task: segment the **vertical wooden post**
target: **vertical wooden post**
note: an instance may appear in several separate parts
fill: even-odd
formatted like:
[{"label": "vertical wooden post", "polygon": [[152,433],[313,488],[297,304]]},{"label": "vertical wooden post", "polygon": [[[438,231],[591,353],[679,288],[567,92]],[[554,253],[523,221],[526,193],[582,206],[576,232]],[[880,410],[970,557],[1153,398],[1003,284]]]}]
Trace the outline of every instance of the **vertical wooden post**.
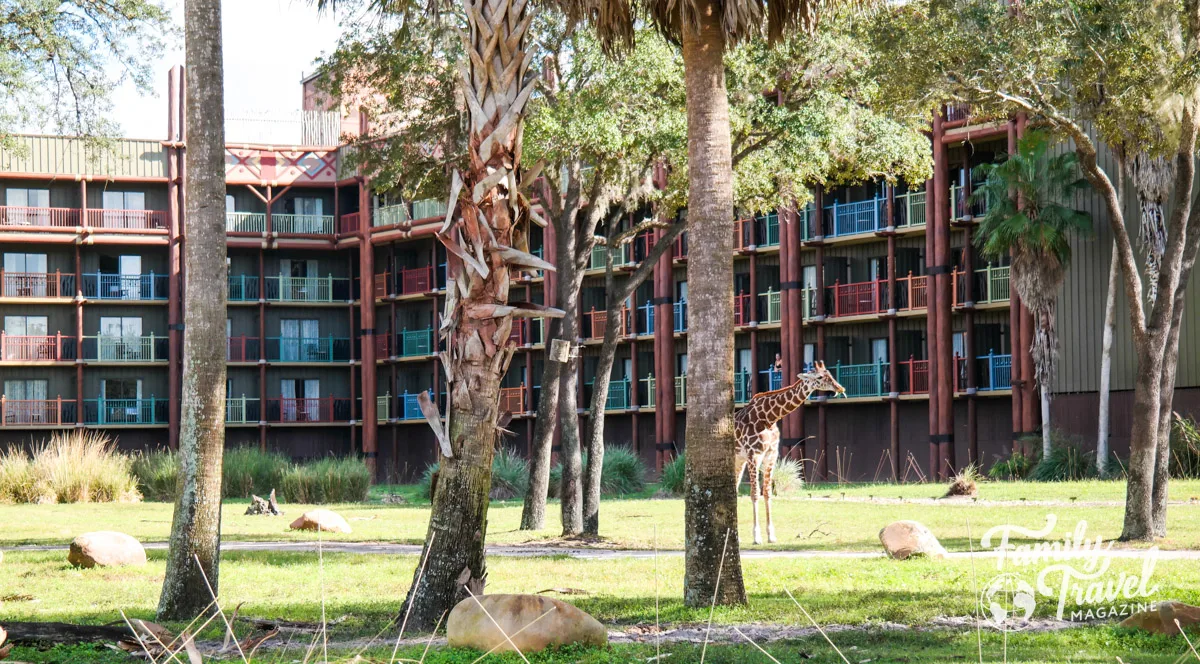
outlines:
[{"label": "vertical wooden post", "polygon": [[[182,364],[182,258],[182,234],[180,170],[179,165],[182,156],[178,147],[167,147],[168,169],[168,280],[169,388],[169,447],[177,450],[180,430]],[[170,70],[168,80],[168,142],[177,145],[181,142],[181,131],[183,123],[182,106],[182,69],[177,66]],[[86,185],[83,197],[86,206]]]},{"label": "vertical wooden post", "polygon": [[[894,232],[888,235],[887,244],[886,276],[888,293],[884,305],[889,313],[888,324],[889,398],[889,446],[891,461],[892,480],[896,481],[899,476],[899,395],[900,391],[899,378],[899,367],[897,353],[897,292],[896,237]],[[887,186],[887,226],[895,227],[895,191],[893,186]],[[910,364],[910,388],[911,386],[911,362]],[[911,290],[911,278],[908,283]],[[911,306],[911,292],[909,302]]]},{"label": "vertical wooden post", "polygon": [[[817,360],[826,361],[826,327],[822,321],[826,315],[826,294],[824,265],[825,259],[823,243],[816,246],[816,272],[815,299],[816,317],[823,323],[817,324]],[[814,476],[817,481],[825,481],[828,476],[828,441],[826,404],[822,401],[818,406],[817,456]],[[814,214],[816,233],[820,236],[824,236],[824,186],[819,186],[814,190],[815,206]]]},{"label": "vertical wooden post", "polygon": [[[84,328],[82,278],[82,262],[80,245],[76,243],[74,257],[76,281],[75,309],[76,369],[76,379],[77,425],[81,425],[85,422],[84,411],[84,366],[83,337]],[[99,342],[97,338],[97,353],[99,350]]]},{"label": "vertical wooden post", "polygon": [[[676,427],[676,404],[674,384],[675,369],[673,296],[674,292],[673,261],[672,251],[665,251],[655,267],[654,283],[655,329],[656,351],[655,412],[659,433],[656,439],[656,456],[659,471],[668,460],[675,441]],[[663,232],[660,228],[656,232],[660,240]]]},{"label": "vertical wooden post", "polygon": [[[926,228],[925,245],[927,321],[926,337],[928,369],[927,376],[928,386],[929,470],[930,479],[936,479],[939,463],[938,435],[940,422],[938,393],[939,377],[939,351],[937,342],[938,330],[937,322],[939,307],[936,300],[935,271],[937,266],[934,243],[935,231],[938,215],[937,209],[940,198],[937,193],[938,178],[926,180]],[[937,159],[939,155],[938,146],[941,140],[940,114],[934,114],[933,154],[935,159],[935,174],[938,167]]]},{"label": "vertical wooden post", "polygon": [[[363,399],[362,452],[373,482],[377,481],[378,433],[375,395],[377,391],[377,382],[374,339],[376,323],[375,319],[374,276],[374,255],[370,232],[370,223],[367,217],[370,203],[368,179],[360,177],[358,187],[360,218],[359,233],[360,315],[361,335],[366,343],[362,343],[362,389]],[[365,131],[366,117],[364,113],[359,117]]]},{"label": "vertical wooden post", "polygon": [[257,277],[258,285],[258,340],[259,396],[259,450],[265,452],[267,447],[267,390],[266,367],[267,354],[265,289],[265,241],[260,245],[258,253],[258,272]]},{"label": "vertical wooden post", "polygon": [[953,404],[955,364],[949,360],[953,355],[952,292],[949,202],[949,167],[947,149],[942,139],[944,132],[942,126],[944,118],[939,114],[935,119],[934,139],[935,169],[934,174],[937,203],[934,236],[936,297],[932,300],[937,308],[937,335],[936,340],[939,358],[938,405],[938,455],[937,478],[945,480],[955,469]]}]

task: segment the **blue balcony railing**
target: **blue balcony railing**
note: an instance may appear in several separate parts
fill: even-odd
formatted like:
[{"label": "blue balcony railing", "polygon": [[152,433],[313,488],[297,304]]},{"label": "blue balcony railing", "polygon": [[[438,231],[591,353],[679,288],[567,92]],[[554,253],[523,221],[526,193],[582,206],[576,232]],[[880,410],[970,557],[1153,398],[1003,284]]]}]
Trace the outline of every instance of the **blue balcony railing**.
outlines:
[{"label": "blue balcony railing", "polygon": [[[398,413],[399,419],[406,420],[419,420],[425,418],[420,408],[418,399],[420,393],[410,393],[406,391],[399,396],[399,406],[400,410]],[[433,394],[431,389],[428,393],[432,399]]]},{"label": "blue balcony railing", "polygon": [[774,369],[759,370],[762,381],[765,385],[765,390],[770,391],[781,389],[783,384],[782,372]]},{"label": "blue balcony railing", "polygon": [[688,324],[687,319],[687,300],[685,299],[673,304],[674,312],[674,332],[686,332]]},{"label": "blue balcony railing", "polygon": [[[1011,377],[1011,367],[1012,359],[1011,354],[996,354],[990,351],[988,355],[976,357],[977,377],[979,384],[976,389],[982,391],[1007,390],[1012,388]],[[956,357],[956,376],[957,380],[956,389],[963,392],[967,389],[967,368],[965,358]]]},{"label": "blue balcony railing", "polygon": [[167,424],[169,415],[168,399],[151,398],[133,399],[107,399],[103,398],[84,400],[84,423],[99,425],[132,425]]},{"label": "blue balcony railing", "polygon": [[83,296],[89,299],[135,301],[167,300],[169,291],[167,275],[151,273],[135,275],[97,273],[83,274]]},{"label": "blue balcony railing", "polygon": [[655,307],[648,301],[638,308],[638,317],[636,323],[637,333],[640,335],[649,335],[654,333],[655,329]]}]

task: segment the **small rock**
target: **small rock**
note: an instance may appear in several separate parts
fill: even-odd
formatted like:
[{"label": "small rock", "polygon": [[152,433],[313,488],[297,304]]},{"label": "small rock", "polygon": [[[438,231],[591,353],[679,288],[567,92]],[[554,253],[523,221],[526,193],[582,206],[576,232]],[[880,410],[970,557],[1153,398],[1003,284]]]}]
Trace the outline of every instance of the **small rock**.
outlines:
[{"label": "small rock", "polygon": [[[514,644],[522,653],[536,652],[551,647],[577,643],[596,646],[607,645],[608,638],[607,629],[591,616],[566,602],[544,596],[511,594],[513,595],[488,595],[464,599],[453,608],[447,620],[447,636],[449,646],[472,648],[483,651],[512,652]],[[513,643],[509,644],[504,635],[508,634]]]},{"label": "small rock", "polygon": [[351,533],[352,529],[343,517],[330,510],[322,509],[316,509],[305,513],[290,524],[291,530],[315,530],[338,533]]},{"label": "small rock", "polygon": [[1175,620],[1185,628],[1200,624],[1200,607],[1193,606],[1178,602],[1158,602],[1155,610],[1136,613],[1123,620],[1118,626],[1136,629],[1148,632],[1167,635],[1175,635],[1180,633],[1180,628],[1175,624]]},{"label": "small rock", "polygon": [[134,538],[124,533],[109,531],[100,531],[82,534],[71,542],[67,561],[74,566],[83,568],[120,566],[125,565],[145,565],[147,561],[146,553],[142,545]]},{"label": "small rock", "polygon": [[283,513],[279,508],[276,499],[275,491],[273,488],[269,495],[268,499],[264,499],[256,495],[252,494],[251,498],[252,502],[245,513],[247,515],[266,515],[271,516],[282,515]]},{"label": "small rock", "polygon": [[923,555],[940,559],[945,557],[947,552],[934,535],[922,524],[916,521],[902,520],[890,524],[879,532],[879,537],[889,557],[894,559],[903,560],[915,555]]}]

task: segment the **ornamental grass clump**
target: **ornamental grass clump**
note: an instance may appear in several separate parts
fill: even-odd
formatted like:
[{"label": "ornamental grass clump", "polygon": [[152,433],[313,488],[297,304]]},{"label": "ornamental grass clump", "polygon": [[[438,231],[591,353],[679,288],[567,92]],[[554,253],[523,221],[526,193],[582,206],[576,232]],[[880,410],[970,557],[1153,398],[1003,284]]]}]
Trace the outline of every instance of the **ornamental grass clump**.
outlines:
[{"label": "ornamental grass clump", "polygon": [[141,499],[131,468],[130,458],[118,452],[113,441],[104,434],[92,431],[74,431],[66,433],[56,433],[48,440],[34,445],[30,453],[11,447],[0,456],[0,502],[41,503],[135,502]]}]

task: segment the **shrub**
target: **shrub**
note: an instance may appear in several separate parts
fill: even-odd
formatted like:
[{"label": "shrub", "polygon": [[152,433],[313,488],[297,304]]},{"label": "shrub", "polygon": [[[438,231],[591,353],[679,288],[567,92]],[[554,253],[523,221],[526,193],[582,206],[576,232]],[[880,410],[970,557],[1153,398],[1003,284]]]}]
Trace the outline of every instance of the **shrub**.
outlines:
[{"label": "shrub", "polygon": [[1190,479],[1200,479],[1200,429],[1195,420],[1183,417],[1178,413],[1174,413],[1171,440],[1171,453],[1170,472],[1172,477]]},{"label": "shrub", "polygon": [[131,471],[131,459],[118,452],[110,439],[104,434],[88,431],[73,431],[68,433],[56,433],[47,441],[35,445],[30,456],[17,449],[10,449],[0,456],[0,501],[35,503],[123,502],[134,502],[142,499]]},{"label": "shrub", "polygon": [[223,493],[224,497],[248,498],[253,494],[267,495],[271,490],[280,488],[291,464],[287,457],[277,452],[265,452],[253,447],[238,447],[225,450],[223,462]]},{"label": "shrub", "polygon": [[[517,453],[507,448],[503,448],[494,455],[492,470],[492,486],[489,499],[496,500],[511,500],[523,496],[528,486],[529,476],[529,463]],[[432,478],[439,468],[438,462],[426,466],[419,483],[422,495],[431,500]]]},{"label": "shrub", "polygon": [[803,465],[802,461],[784,457],[777,462],[772,476],[775,495],[785,494],[801,490],[804,484],[803,479]]},{"label": "shrub", "polygon": [[972,463],[967,466],[955,474],[953,480],[944,497],[965,496],[975,496],[978,490],[977,483],[983,479],[978,466]]},{"label": "shrub", "polygon": [[[629,447],[619,446],[606,449],[601,471],[601,495],[610,497],[633,494],[642,491],[645,487],[646,465]],[[549,484],[549,496],[555,498],[561,497],[562,465],[557,463],[551,470]],[[588,456],[585,452],[582,456],[581,472],[587,473]]]},{"label": "shrub", "polygon": [[993,479],[1000,480],[1020,480],[1028,477],[1032,468],[1039,462],[1036,454],[1028,456],[1019,451],[1014,451],[1010,457],[997,460],[988,471],[988,476]]},{"label": "shrub", "polygon": [[685,459],[684,454],[680,454],[672,460],[664,465],[660,479],[660,487],[665,492],[674,495],[682,495],[684,490],[685,470]]},{"label": "shrub", "polygon": [[285,502],[300,503],[318,503],[361,502],[367,500],[370,484],[370,474],[362,460],[355,457],[329,458],[289,466],[282,477],[278,497]]},{"label": "shrub", "polygon": [[1095,452],[1084,450],[1082,441],[1052,433],[1051,438],[1051,452],[1040,460],[1032,470],[1031,478],[1037,481],[1069,481],[1093,478],[1097,475]]},{"label": "shrub", "polygon": [[164,502],[172,502],[175,498],[178,470],[178,458],[174,452],[160,450],[154,450],[135,455],[132,461],[132,472],[137,481],[139,489],[144,497],[148,500]]}]

